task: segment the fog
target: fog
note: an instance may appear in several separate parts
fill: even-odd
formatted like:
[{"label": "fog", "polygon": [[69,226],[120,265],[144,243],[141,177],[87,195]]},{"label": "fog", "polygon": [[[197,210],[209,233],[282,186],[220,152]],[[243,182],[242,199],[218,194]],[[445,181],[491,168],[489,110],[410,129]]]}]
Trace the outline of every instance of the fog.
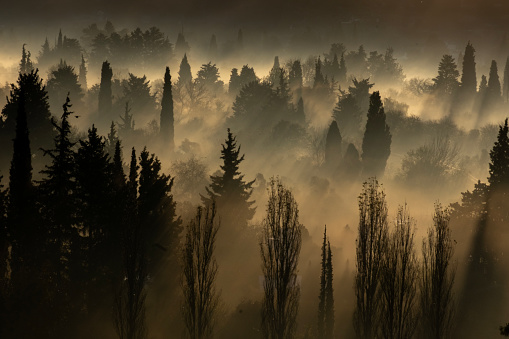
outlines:
[{"label": "fog", "polygon": [[[169,3],[165,1],[76,2],[58,1],[10,3],[0,15],[0,99],[1,115],[0,196],[0,337],[125,338],[318,338],[433,337],[498,338],[509,319],[506,261],[509,147],[507,125],[509,93],[509,5],[503,1],[418,1],[264,2],[226,1]],[[401,207],[405,205],[412,234],[416,277],[403,298],[410,298],[411,332],[386,335],[389,293],[382,273],[376,286],[373,329],[358,321],[362,211],[362,196],[370,196],[370,187],[381,194],[387,207],[384,233],[380,272],[388,272],[390,253],[398,253],[390,240],[402,227]],[[300,250],[297,263],[286,284],[290,295],[296,291],[298,308],[283,336],[280,323],[270,328],[272,314],[267,305],[270,277],[261,255],[284,240],[267,235],[271,219],[299,232]],[[444,208],[446,241],[453,253],[440,277],[452,284],[452,296],[443,306],[444,331],[438,336],[431,335],[424,302],[425,251],[431,228],[439,233],[437,219]],[[217,233],[213,245],[210,266],[205,266],[214,287],[203,302],[212,304],[211,319],[190,326],[188,261],[199,251],[189,242],[198,225]],[[333,301],[332,332],[323,326],[321,290],[325,288],[324,226],[331,255]],[[298,223],[288,226],[292,210],[280,218],[270,218],[274,182],[284,186],[286,208],[298,207]],[[214,200],[217,205],[215,220],[209,213]],[[139,169],[132,166],[132,149]],[[94,139],[93,125],[102,139]],[[164,77],[168,66],[171,83]],[[69,97],[71,106],[62,106]]]}]

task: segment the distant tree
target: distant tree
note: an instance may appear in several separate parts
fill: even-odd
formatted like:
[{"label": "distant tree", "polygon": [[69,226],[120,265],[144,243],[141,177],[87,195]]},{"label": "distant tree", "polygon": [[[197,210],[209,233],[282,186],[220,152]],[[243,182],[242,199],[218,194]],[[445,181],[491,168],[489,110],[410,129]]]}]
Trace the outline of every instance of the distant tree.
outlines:
[{"label": "distant tree", "polygon": [[60,28],[59,31],[57,43],[56,47],[57,49],[61,49],[63,46],[63,38],[62,31]]},{"label": "distant tree", "polygon": [[348,86],[348,91],[355,99],[362,113],[367,112],[370,104],[370,91],[374,84],[369,82],[369,78],[360,80],[354,77],[352,81],[353,86]]},{"label": "distant tree", "polygon": [[387,161],[389,157],[392,138],[389,127],[386,123],[386,117],[380,95],[378,91],[375,91],[370,98],[370,106],[368,112],[368,117],[362,145],[362,156],[363,168],[366,175],[382,177],[384,173]]},{"label": "distant tree", "polygon": [[325,320],[326,310],[326,302],[327,280],[327,244],[326,225],[324,231],[323,241],[321,249],[321,263],[320,286],[319,300],[318,313],[318,319],[317,334],[318,338],[325,338],[326,328]]},{"label": "distant tree", "polygon": [[183,33],[184,32],[179,32],[175,46],[175,51],[178,55],[182,55],[183,52],[184,54],[184,55],[188,53],[190,49],[188,42],[187,42]]},{"label": "distant tree", "polygon": [[334,119],[330,125],[326,138],[325,151],[325,164],[331,169],[336,170],[340,163],[342,156],[342,138],[337,123]]},{"label": "distant tree", "polygon": [[380,282],[382,274],[382,265],[388,232],[387,208],[384,191],[376,179],[370,177],[369,181],[363,184],[363,190],[359,198],[359,210],[360,216],[358,230],[358,236],[356,244],[356,271],[354,287],[356,299],[354,315],[354,326],[356,334],[358,338],[375,338],[380,327],[380,312],[382,305],[380,289]]},{"label": "distant tree", "polygon": [[169,67],[166,67],[164,78],[164,82],[163,91],[161,102],[160,127],[160,132],[164,145],[166,145],[171,152],[174,148],[174,112],[173,99],[171,77]]},{"label": "distant tree", "polygon": [[354,145],[350,143],[347,148],[342,160],[340,167],[340,177],[344,178],[348,181],[358,179],[362,168],[362,164],[360,158],[359,153]]},{"label": "distant tree", "polygon": [[330,243],[327,239],[326,230],[325,226],[324,233],[324,237],[321,250],[322,254],[321,268],[320,285],[318,320],[318,338],[325,338],[330,339],[334,338],[334,308],[333,287],[332,254],[330,248]]},{"label": "distant tree", "polygon": [[403,73],[403,70],[401,66],[393,55],[394,52],[392,47],[388,47],[384,55],[384,60],[383,58],[384,65],[385,81],[389,83],[389,84],[394,83],[401,83],[405,77]]},{"label": "distant tree", "polygon": [[41,69],[49,64],[50,62],[52,51],[50,48],[49,42],[46,36],[44,44],[41,46],[42,48],[38,55],[37,60],[38,65]]},{"label": "distant tree", "polygon": [[487,89],[488,84],[487,79],[485,75],[482,75],[481,78],[481,82],[480,82],[478,94],[483,98],[486,95]]},{"label": "distant tree", "polygon": [[192,77],[191,68],[188,62],[187,55],[188,54],[184,54],[184,56],[182,59],[178,73],[179,75],[177,83],[180,86],[184,86],[192,81]]},{"label": "distant tree", "polygon": [[187,225],[186,230],[185,242],[181,252],[182,272],[182,289],[184,297],[183,308],[183,314],[188,336],[191,338],[208,338],[212,337],[217,313],[217,309],[219,301],[219,295],[216,289],[215,282],[217,275],[218,266],[215,257],[215,243],[216,237],[219,227],[219,223],[216,218],[216,212],[214,203],[206,208],[198,207],[196,217]]},{"label": "distant tree", "polygon": [[270,84],[266,83],[251,82],[244,86],[236,97],[232,107],[234,119],[247,125],[251,125],[251,128],[256,128],[260,126],[266,126],[274,121],[277,116],[267,109],[275,95]]},{"label": "distant tree", "polygon": [[273,66],[269,73],[269,76],[268,81],[270,82],[274,89],[276,88],[279,83],[281,68],[278,56],[275,56]]},{"label": "distant tree", "polygon": [[262,308],[262,332],[265,338],[283,339],[293,337],[296,329],[296,319],[298,311],[300,294],[300,288],[297,276],[297,268],[302,240],[302,226],[298,219],[298,206],[290,190],[283,185],[279,179],[272,178],[268,190],[269,198],[267,206],[267,214],[263,222],[263,231],[260,246],[262,261],[262,269],[264,277],[263,285],[264,293]]},{"label": "distant tree", "polygon": [[319,56],[318,59],[315,64],[315,74],[314,78],[313,87],[314,88],[325,86],[326,82],[321,70],[322,66],[322,63]]},{"label": "distant tree", "polygon": [[[103,65],[104,70],[104,62],[110,57],[109,46],[109,39],[104,33],[100,32],[93,38],[92,43],[92,49],[90,55],[90,59],[92,60],[92,64],[99,65],[102,61]],[[109,68],[109,62],[108,65]]]},{"label": "distant tree", "polygon": [[119,130],[120,134],[125,136],[134,131],[135,123],[134,119],[133,118],[133,114],[130,114],[131,110],[130,106],[129,108],[129,103],[126,101],[125,105],[124,114],[123,116],[120,116],[121,121],[119,124]]},{"label": "distant tree", "polygon": [[461,84],[461,90],[464,95],[473,96],[477,91],[477,85],[475,55],[474,56],[475,50],[471,43],[468,42],[464,53],[462,69]]},{"label": "distant tree", "polygon": [[302,68],[300,60],[295,60],[292,64],[289,73],[289,86],[292,91],[296,91],[301,89],[303,85],[303,81]]},{"label": "distant tree", "polygon": [[151,113],[155,111],[156,105],[155,96],[151,93],[151,89],[150,82],[144,74],[141,78],[131,73],[129,73],[129,77],[127,81],[123,87],[123,97],[122,102],[129,102],[130,106],[134,112],[134,113],[141,114],[149,112]]},{"label": "distant tree", "polygon": [[504,102],[508,102],[509,100],[509,56],[506,60],[506,62],[504,70],[503,82],[502,95]]},{"label": "distant tree", "polygon": [[245,86],[253,82],[257,82],[258,80],[255,73],[254,68],[247,66],[249,65],[244,65],[241,70],[239,82],[240,82],[240,89],[241,89]]},{"label": "distant tree", "polygon": [[501,96],[501,87],[498,74],[497,65],[496,61],[492,59],[488,81],[486,92],[485,101],[485,105],[488,105],[487,108],[490,108],[491,105],[495,105],[500,102]]},{"label": "distant tree", "polygon": [[108,61],[104,61],[102,64],[101,74],[101,78],[99,91],[98,106],[98,110],[100,117],[107,117],[111,115],[112,103],[112,78],[113,74],[112,69]]},{"label": "distant tree", "polygon": [[381,276],[381,288],[382,298],[380,314],[381,315],[380,324],[381,336],[384,338],[412,338],[415,332],[418,321],[417,305],[418,299],[417,291],[419,274],[419,269],[414,246],[414,241],[415,223],[409,215],[406,206],[399,207],[394,230],[389,234],[386,245],[382,261]]},{"label": "distant tree", "polygon": [[240,89],[240,75],[238,74],[238,70],[237,68],[233,68],[231,71],[230,79],[229,84],[228,91],[230,94],[231,95],[236,95]]},{"label": "distant tree", "polygon": [[117,141],[119,141],[119,137],[118,137],[115,123],[112,121],[110,126],[110,130],[106,138],[105,142],[105,146],[106,152],[111,156],[109,157],[113,158],[115,151]]},{"label": "distant tree", "polygon": [[87,82],[87,70],[85,60],[83,56],[82,54],[82,56],[81,63],[79,69],[79,75],[78,77],[79,83],[84,91],[87,91],[88,87]]},{"label": "distant tree", "polygon": [[242,29],[239,29],[237,36],[237,49],[238,51],[242,51],[244,48],[243,32]]},{"label": "distant tree", "polygon": [[452,258],[454,249],[449,227],[449,215],[448,211],[443,209],[441,205],[437,203],[435,206],[435,211],[433,219],[433,225],[428,231],[427,237],[423,240],[422,251],[422,265],[421,272],[420,287],[421,333],[427,338],[449,338],[452,334],[454,314],[454,304],[453,289],[455,274],[455,269],[452,265]]},{"label": "distant tree", "polygon": [[202,86],[211,96],[215,96],[217,94],[222,92],[224,83],[218,79],[220,78],[219,69],[215,66],[217,65],[210,62],[206,64],[203,64],[197,74],[196,83],[198,86]]},{"label": "distant tree", "polygon": [[345,84],[346,82],[347,72],[346,61],[345,63],[344,52],[343,54],[342,52],[341,57],[339,64],[339,71],[337,81],[341,84]]},{"label": "distant tree", "polygon": [[75,72],[74,67],[67,65],[65,61],[61,61],[56,70],[51,72],[47,83],[47,87],[50,105],[50,108],[55,111],[61,106],[61,102],[65,101],[65,98],[69,95],[73,97],[75,102],[80,103],[84,95],[82,88],[78,80],[78,76]]},{"label": "distant tree", "polygon": [[333,111],[333,117],[339,124],[339,125],[343,131],[343,134],[351,139],[355,138],[359,134],[361,126],[362,120],[362,113],[357,101],[353,95],[344,91],[340,91],[338,97],[338,101]]},{"label": "distant tree", "polygon": [[22,49],[22,56],[19,67],[20,73],[23,74],[31,73],[34,69],[33,62],[32,64],[31,58],[30,60],[31,55],[30,51],[26,51],[25,48],[25,44],[23,44]]},{"label": "distant tree", "polygon": [[456,65],[454,58],[450,55],[444,55],[441,60],[439,64],[437,77],[433,78],[434,86],[436,92],[442,95],[451,95],[455,93],[459,87],[459,83],[457,79],[459,76],[459,72]]},{"label": "distant tree", "polygon": [[244,155],[240,156],[240,146],[237,147],[236,139],[228,128],[228,135],[224,145],[222,145],[221,158],[224,164],[220,166],[223,173],[220,175],[210,177],[212,183],[206,189],[208,197],[201,197],[206,204],[210,205],[212,201],[216,202],[218,211],[224,225],[229,228],[235,229],[239,229],[247,225],[247,223],[254,216],[255,208],[253,207],[254,201],[249,201],[252,193],[252,186],[255,181],[246,182],[243,180],[244,176],[239,171],[239,165],[244,159]]},{"label": "distant tree", "polygon": [[358,77],[362,77],[366,76],[367,70],[367,54],[365,50],[363,45],[360,45],[357,51],[351,51],[345,55],[345,61],[348,68],[350,72],[350,74],[354,75]]},{"label": "distant tree", "polygon": [[291,103],[292,98],[292,94],[288,85],[288,83],[286,71],[284,68],[280,68],[279,73],[278,85],[276,89],[276,96],[280,98],[281,104],[287,107],[293,106]]},{"label": "distant tree", "polygon": [[304,103],[302,97],[300,97],[297,104],[295,116],[295,121],[301,124],[301,125],[305,125],[306,121],[306,117],[304,109]]}]

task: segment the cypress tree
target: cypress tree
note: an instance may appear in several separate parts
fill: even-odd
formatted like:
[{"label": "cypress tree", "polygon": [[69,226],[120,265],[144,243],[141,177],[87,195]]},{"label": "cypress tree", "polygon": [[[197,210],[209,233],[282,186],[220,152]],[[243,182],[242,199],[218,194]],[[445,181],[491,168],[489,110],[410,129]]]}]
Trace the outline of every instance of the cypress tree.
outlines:
[{"label": "cypress tree", "polygon": [[509,139],[508,134],[509,130],[508,125],[508,119],[505,119],[504,125],[499,127],[499,132],[495,143],[490,153],[489,175],[488,181],[490,185],[490,190],[496,190],[501,187],[505,189],[509,188]]},{"label": "cypress tree", "polygon": [[333,273],[332,258],[332,254],[329,241],[327,241],[327,249],[326,272],[326,280],[325,303],[325,338],[330,339],[334,339],[334,310]]},{"label": "cypress tree", "polygon": [[332,169],[336,169],[339,165],[342,156],[341,151],[342,138],[336,121],[334,120],[330,125],[326,138],[325,151],[325,162],[328,167]]},{"label": "cypress tree", "polygon": [[269,73],[269,81],[273,88],[276,88],[280,81],[281,67],[280,68],[279,57],[275,55],[273,66]]},{"label": "cypress tree", "polygon": [[315,75],[314,79],[313,88],[321,87],[325,85],[325,80],[321,70],[322,66],[322,63],[320,57],[318,57],[318,59],[316,63],[315,64]]},{"label": "cypress tree", "polygon": [[318,318],[318,323],[317,330],[319,339],[325,338],[325,333],[326,329],[325,325],[326,311],[326,304],[327,282],[327,244],[326,225],[324,229],[323,241],[321,249],[321,264],[320,287],[319,301]]},{"label": "cypress tree", "polygon": [[164,79],[164,83],[163,92],[161,103],[160,126],[160,132],[164,147],[169,147],[170,151],[173,151],[174,147],[174,111],[172,91],[171,77],[169,67],[166,67]]},{"label": "cypress tree", "polygon": [[98,104],[98,110],[100,117],[104,118],[111,114],[112,102],[112,78],[113,74],[112,69],[108,61],[104,61],[102,64],[101,73],[101,79],[99,91]]},{"label": "cypress tree", "polygon": [[184,56],[182,59],[178,73],[179,74],[178,83],[180,86],[184,85],[184,86],[192,82],[192,77],[191,68],[188,62],[187,55],[188,54],[184,54]]},{"label": "cypress tree", "polygon": [[81,86],[84,91],[87,91],[88,87],[87,80],[87,70],[85,60],[83,56],[83,54],[81,58],[81,63],[79,69],[79,75],[78,79]]},{"label": "cypress tree", "polygon": [[56,44],[57,49],[62,49],[63,45],[62,32],[60,28],[58,36],[57,45]]},{"label": "cypress tree", "polygon": [[492,60],[488,81],[487,90],[487,95],[488,99],[491,103],[495,103],[500,100],[501,94],[501,87],[498,74],[497,64],[495,60]]},{"label": "cypress tree", "polygon": [[475,59],[475,50],[473,46],[468,41],[463,58],[462,72],[461,81],[461,85],[462,93],[465,95],[471,96],[475,94],[477,90],[477,82],[475,66],[476,66]]},{"label": "cypress tree", "polygon": [[362,160],[364,172],[364,176],[375,176],[379,177],[383,176],[388,158],[390,154],[390,149],[392,138],[389,127],[386,123],[386,117],[380,95],[378,91],[375,91],[370,97],[370,101],[365,132],[364,134],[362,146]]}]

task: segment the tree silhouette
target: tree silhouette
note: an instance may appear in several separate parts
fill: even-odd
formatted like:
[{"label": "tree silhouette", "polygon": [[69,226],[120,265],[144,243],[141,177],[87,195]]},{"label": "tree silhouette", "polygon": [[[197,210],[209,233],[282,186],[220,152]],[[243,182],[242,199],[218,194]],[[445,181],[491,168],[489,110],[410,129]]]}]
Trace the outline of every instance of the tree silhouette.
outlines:
[{"label": "tree silhouette", "polygon": [[378,91],[375,91],[370,98],[370,106],[368,112],[368,117],[362,145],[362,157],[363,167],[366,175],[379,177],[383,176],[388,158],[390,154],[390,149],[392,138],[389,127],[386,123],[386,117],[380,95]]},{"label": "tree silhouette", "polygon": [[99,91],[98,106],[98,110],[100,117],[107,117],[111,115],[112,103],[112,78],[113,74],[112,70],[108,61],[104,61],[102,64],[101,73],[101,78]]},{"label": "tree silhouette", "polygon": [[84,57],[82,54],[81,63],[79,68],[79,72],[78,81],[82,89],[85,91],[88,89],[87,78],[87,69]]},{"label": "tree silhouette", "polygon": [[461,90],[464,95],[471,96],[475,95],[477,91],[477,85],[475,55],[474,56],[475,50],[471,43],[468,42],[464,53],[462,69],[461,84]]},{"label": "tree silhouette", "polygon": [[280,339],[293,337],[296,329],[296,318],[299,306],[300,288],[297,276],[297,268],[302,240],[302,227],[299,223],[298,216],[298,206],[290,190],[283,185],[279,179],[272,178],[268,189],[269,197],[267,208],[267,214],[263,222],[263,231],[260,246],[264,279],[263,285],[264,293],[262,308],[262,332],[265,338],[275,338]]},{"label": "tree silhouette", "polygon": [[303,85],[303,81],[302,68],[300,60],[295,60],[292,64],[289,73],[289,86],[292,91],[298,91],[301,89]]},{"label": "tree silhouette", "polygon": [[321,268],[320,285],[318,320],[318,338],[325,338],[330,339],[334,338],[334,308],[333,285],[333,278],[332,255],[330,247],[330,243],[327,239],[326,230],[325,226],[324,232],[324,236],[321,250],[322,254]]},{"label": "tree silhouette", "polygon": [[27,44],[23,44],[22,49],[22,56],[19,67],[19,71],[21,74],[25,74],[30,73],[35,70],[32,62],[30,58],[32,56],[31,55],[30,51],[26,51],[25,46]]},{"label": "tree silhouette", "polygon": [[509,100],[509,57],[508,57],[505,64],[504,71],[503,82],[502,95],[504,102],[508,102]]},{"label": "tree silhouette", "polygon": [[182,59],[178,73],[179,75],[177,83],[180,86],[185,86],[191,82],[193,78],[192,77],[191,68],[188,62],[187,55],[188,54],[184,54],[184,56]]},{"label": "tree silhouette", "polygon": [[322,63],[320,57],[318,57],[318,59],[315,64],[315,74],[313,84],[313,88],[320,88],[324,86],[326,84],[324,76],[323,76],[321,68],[322,68]]},{"label": "tree silhouette", "polygon": [[449,96],[455,93],[459,87],[459,83],[457,79],[459,76],[459,72],[456,65],[454,58],[450,55],[444,55],[441,60],[439,64],[437,77],[433,78],[434,86],[435,90],[441,95]]},{"label": "tree silhouette", "polygon": [[56,70],[51,72],[47,85],[49,100],[51,109],[55,111],[61,104],[64,101],[68,94],[73,96],[75,102],[81,102],[84,95],[80,84],[78,80],[78,76],[75,72],[74,67],[67,65],[65,61],[61,61]]},{"label": "tree silhouette", "polygon": [[325,151],[325,162],[328,167],[332,169],[336,170],[340,163],[342,156],[342,138],[336,121],[334,120],[330,125],[326,138]]},{"label": "tree silhouette", "polygon": [[171,77],[169,67],[166,67],[164,78],[164,84],[162,97],[161,102],[160,127],[160,132],[164,145],[168,145],[167,146],[171,152],[174,148],[174,111],[172,90]]}]

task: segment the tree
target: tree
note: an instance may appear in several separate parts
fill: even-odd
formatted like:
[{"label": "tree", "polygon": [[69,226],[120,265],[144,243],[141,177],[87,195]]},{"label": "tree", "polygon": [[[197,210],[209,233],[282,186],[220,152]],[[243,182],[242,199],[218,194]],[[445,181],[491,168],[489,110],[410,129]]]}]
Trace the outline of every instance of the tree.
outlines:
[{"label": "tree", "polygon": [[359,198],[359,216],[358,237],[356,243],[356,265],[357,269],[355,277],[355,283],[354,287],[356,299],[354,315],[354,326],[356,334],[358,338],[373,338],[377,335],[380,324],[380,311],[381,307],[380,282],[382,274],[382,264],[388,232],[387,208],[384,191],[375,178],[372,178],[363,184],[363,190]]},{"label": "tree", "polygon": [[23,74],[31,73],[34,69],[33,62],[32,64],[31,58],[30,60],[31,55],[30,51],[26,51],[25,48],[25,44],[23,44],[22,49],[22,56],[19,67],[19,71],[22,75]]},{"label": "tree", "polygon": [[333,118],[341,127],[343,136],[353,139],[359,135],[362,121],[362,113],[358,103],[356,99],[353,94],[340,91],[336,105],[333,110]]},{"label": "tree", "polygon": [[217,275],[218,266],[214,255],[216,237],[219,227],[219,223],[216,219],[216,211],[214,203],[206,208],[198,207],[196,217],[187,225],[186,230],[185,242],[181,252],[182,270],[182,275],[181,284],[184,297],[183,308],[183,315],[187,331],[189,337],[195,339],[208,338],[212,337],[219,300],[219,295],[215,286],[215,282]]},{"label": "tree", "polygon": [[295,118],[294,120],[304,126],[306,122],[306,115],[304,109],[304,104],[303,99],[301,96],[298,101],[295,113]]},{"label": "tree", "polygon": [[454,58],[450,55],[444,55],[441,60],[439,64],[437,77],[433,78],[434,86],[436,92],[442,95],[450,96],[455,93],[459,86],[459,83],[457,79],[459,76],[459,72],[456,65]]},{"label": "tree", "polygon": [[171,152],[174,148],[174,111],[172,90],[171,77],[169,67],[166,67],[164,78],[164,82],[163,91],[161,102],[160,127],[160,134],[164,144],[168,147]]},{"label": "tree", "polygon": [[370,176],[383,176],[388,158],[390,154],[390,149],[392,138],[389,127],[386,123],[386,117],[380,95],[378,91],[375,91],[370,98],[370,104],[368,112],[368,117],[362,145],[362,160],[365,173]]},{"label": "tree", "polygon": [[191,68],[188,62],[187,55],[188,54],[184,54],[184,56],[181,61],[179,71],[178,70],[179,77],[177,83],[180,86],[184,86],[188,84],[192,81],[192,77]]},{"label": "tree", "polygon": [[326,165],[335,170],[339,165],[342,156],[341,152],[342,144],[342,138],[336,121],[334,120],[330,125],[326,138],[325,151],[325,161]]},{"label": "tree", "polygon": [[319,56],[318,59],[315,64],[315,73],[313,85],[313,88],[319,88],[325,86],[326,82],[321,70],[322,66],[322,63]]},{"label": "tree", "polygon": [[111,115],[112,101],[112,78],[113,74],[112,70],[108,61],[104,61],[102,64],[101,73],[101,78],[99,91],[98,106],[98,110],[100,117],[107,117]]},{"label": "tree", "polygon": [[509,56],[506,60],[506,62],[504,70],[503,82],[502,95],[504,102],[508,102],[509,100]]},{"label": "tree", "polygon": [[233,68],[231,71],[230,79],[229,83],[228,92],[230,95],[236,95],[240,89],[240,75],[238,74],[238,70],[237,68]]},{"label": "tree", "polygon": [[219,74],[219,70],[216,66],[216,64],[209,63],[203,64],[197,74],[196,83],[197,85],[202,87],[209,92],[209,96],[214,96],[219,93],[222,92],[224,83],[218,79],[220,78]]},{"label": "tree", "polygon": [[51,109],[55,111],[58,108],[68,95],[72,95],[75,102],[81,102],[84,95],[80,84],[78,80],[78,76],[75,72],[74,67],[67,65],[65,61],[61,61],[56,70],[51,72],[48,80],[47,87],[50,105]]},{"label": "tree", "polygon": [[489,174],[488,181],[490,185],[490,190],[492,191],[502,189],[500,190],[506,191],[509,187],[509,138],[508,134],[509,130],[508,123],[508,119],[505,119],[504,125],[499,127],[499,132],[495,143],[490,153],[490,157],[491,161],[489,165]]},{"label": "tree", "polygon": [[123,88],[123,98],[120,102],[129,102],[131,108],[138,114],[148,114],[154,112],[156,106],[155,95],[151,94],[151,89],[150,82],[144,74],[141,78],[131,73],[129,73],[129,77]]},{"label": "tree", "polygon": [[281,73],[281,69],[278,56],[275,56],[273,66],[269,73],[269,78],[268,80],[270,84],[271,84],[273,88],[276,88],[279,83],[280,73]]},{"label": "tree", "polygon": [[289,77],[289,86],[291,90],[296,91],[301,89],[303,85],[303,81],[302,68],[300,60],[295,60],[292,64],[288,75]]},{"label": "tree", "polygon": [[418,320],[417,307],[417,289],[419,269],[414,247],[414,241],[415,223],[409,215],[406,206],[399,208],[394,229],[388,237],[382,262],[381,275],[381,291],[382,295],[380,327],[382,338],[412,338],[415,332]]},{"label": "tree", "polygon": [[325,226],[324,232],[324,236],[321,250],[322,254],[321,268],[320,285],[318,320],[318,338],[325,338],[330,339],[334,338],[334,307],[333,286],[332,255],[330,247],[330,243],[327,239],[326,230]]},{"label": "tree", "polygon": [[346,82],[347,72],[346,61],[345,63],[344,52],[343,54],[342,52],[341,57],[339,64],[339,72],[337,80],[340,84],[345,84]]},{"label": "tree", "polygon": [[221,157],[224,164],[220,166],[223,174],[210,176],[211,182],[210,186],[205,188],[209,197],[202,197],[203,202],[209,205],[212,201],[216,202],[219,214],[222,217],[223,225],[233,230],[237,230],[247,225],[247,223],[254,216],[255,208],[251,206],[256,202],[249,200],[252,193],[252,186],[255,180],[247,182],[243,180],[244,176],[239,171],[239,165],[244,159],[244,155],[240,156],[240,146],[237,147],[236,139],[228,128],[228,134],[227,138],[222,146]]},{"label": "tree", "polygon": [[466,45],[464,54],[462,67],[461,86],[461,90],[464,95],[471,96],[475,95],[477,91],[477,85],[475,55],[474,56],[475,50],[470,41]]},{"label": "tree", "polygon": [[488,81],[486,92],[485,100],[485,104],[489,106],[486,107],[490,108],[499,103],[501,98],[501,87],[498,74],[497,65],[496,61],[492,59]]},{"label": "tree", "polygon": [[422,253],[422,260],[420,286],[420,299],[421,321],[422,327],[419,331],[427,338],[448,338],[452,333],[452,328],[454,316],[454,303],[453,290],[455,271],[451,262],[454,250],[449,227],[449,215],[448,211],[443,209],[438,202],[435,206],[435,211],[433,219],[433,227],[429,229],[427,237],[423,240]]},{"label": "tree", "polygon": [[301,247],[302,227],[299,223],[298,216],[298,206],[290,190],[283,185],[279,179],[272,178],[268,190],[269,197],[267,207],[267,214],[263,222],[263,231],[260,246],[264,279],[263,283],[264,295],[262,307],[262,332],[265,338],[275,338],[280,339],[293,337],[296,325],[296,318],[298,311],[300,292],[300,288],[297,276],[297,266]]},{"label": "tree", "polygon": [[212,34],[211,39],[209,44],[209,48],[208,53],[210,59],[215,59],[217,56],[217,48],[218,50],[216,35],[214,34]]},{"label": "tree", "polygon": [[183,33],[183,31],[181,32],[179,32],[175,46],[175,52],[179,55],[185,54],[189,52],[190,48],[188,42],[187,42]]},{"label": "tree", "polygon": [[83,90],[87,91],[88,87],[87,82],[87,69],[84,57],[82,54],[81,63],[79,68],[79,72],[78,81],[80,85]]}]

